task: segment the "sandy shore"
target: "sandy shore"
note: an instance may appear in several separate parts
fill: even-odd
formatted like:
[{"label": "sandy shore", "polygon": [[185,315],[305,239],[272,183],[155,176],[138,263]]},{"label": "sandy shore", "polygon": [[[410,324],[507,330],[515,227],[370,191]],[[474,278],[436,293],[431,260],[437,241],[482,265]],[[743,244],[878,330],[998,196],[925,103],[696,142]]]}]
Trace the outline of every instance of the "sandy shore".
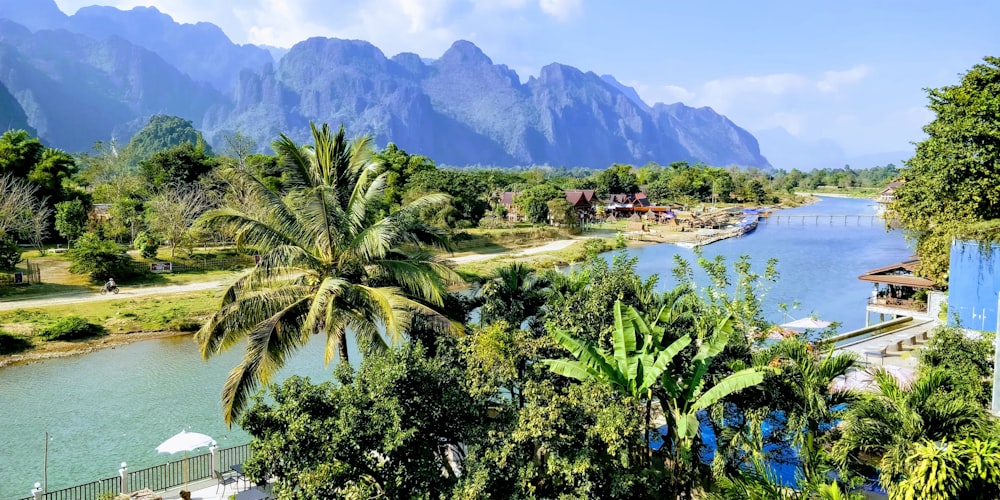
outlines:
[{"label": "sandy shore", "polygon": [[141,332],[118,334],[111,334],[90,340],[70,342],[49,342],[41,346],[19,354],[0,356],[0,368],[13,365],[28,364],[38,361],[79,355],[116,347],[139,341],[161,338],[192,335],[191,332],[163,331],[159,332]]}]

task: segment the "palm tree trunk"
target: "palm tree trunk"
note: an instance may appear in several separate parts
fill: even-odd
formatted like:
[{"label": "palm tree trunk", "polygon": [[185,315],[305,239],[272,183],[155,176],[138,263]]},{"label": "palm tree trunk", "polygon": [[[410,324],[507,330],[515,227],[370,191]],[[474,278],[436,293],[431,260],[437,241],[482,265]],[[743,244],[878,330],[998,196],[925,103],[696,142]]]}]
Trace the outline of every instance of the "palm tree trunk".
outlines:
[{"label": "palm tree trunk", "polygon": [[649,467],[651,463],[651,454],[652,454],[650,439],[651,407],[652,393],[650,388],[648,395],[647,396],[645,418],[645,447],[644,452],[645,466]]}]

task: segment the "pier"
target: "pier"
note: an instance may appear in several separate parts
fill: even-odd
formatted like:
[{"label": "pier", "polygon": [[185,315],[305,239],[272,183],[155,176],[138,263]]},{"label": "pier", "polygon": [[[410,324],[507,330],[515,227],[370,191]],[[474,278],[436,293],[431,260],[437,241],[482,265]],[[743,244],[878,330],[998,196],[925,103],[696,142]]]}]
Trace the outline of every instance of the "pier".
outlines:
[{"label": "pier", "polygon": [[816,225],[824,224],[829,225],[865,225],[874,226],[877,221],[881,221],[880,216],[869,214],[800,214],[784,214],[776,213],[768,216],[760,218],[760,223],[766,224],[807,225],[805,224]]}]

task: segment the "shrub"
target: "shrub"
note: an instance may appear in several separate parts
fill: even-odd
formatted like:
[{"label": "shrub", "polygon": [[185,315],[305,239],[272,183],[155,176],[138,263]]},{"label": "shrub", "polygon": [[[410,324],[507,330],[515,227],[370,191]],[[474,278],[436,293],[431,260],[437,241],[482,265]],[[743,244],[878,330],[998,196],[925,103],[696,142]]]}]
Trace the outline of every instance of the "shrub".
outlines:
[{"label": "shrub", "polygon": [[17,263],[21,261],[21,250],[12,237],[0,235],[0,270],[7,271],[12,271]]},{"label": "shrub", "polygon": [[80,238],[69,252],[72,262],[69,271],[76,274],[88,274],[93,282],[104,282],[110,277],[115,277],[118,282],[140,273],[133,259],[125,252],[125,248],[112,241],[102,239],[94,233],[87,233]]},{"label": "shrub", "polygon": [[24,351],[31,347],[31,342],[24,338],[0,330],[0,355],[4,355],[13,354]]},{"label": "shrub", "polygon": [[92,323],[83,318],[76,316],[70,316],[62,318],[42,329],[38,334],[38,336],[47,340],[74,340],[88,338],[103,335],[107,332],[104,327],[100,325]]},{"label": "shrub", "polygon": [[158,241],[151,235],[145,231],[141,231],[136,236],[133,242],[133,246],[139,251],[141,256],[146,259],[152,259],[156,257],[160,245]]}]

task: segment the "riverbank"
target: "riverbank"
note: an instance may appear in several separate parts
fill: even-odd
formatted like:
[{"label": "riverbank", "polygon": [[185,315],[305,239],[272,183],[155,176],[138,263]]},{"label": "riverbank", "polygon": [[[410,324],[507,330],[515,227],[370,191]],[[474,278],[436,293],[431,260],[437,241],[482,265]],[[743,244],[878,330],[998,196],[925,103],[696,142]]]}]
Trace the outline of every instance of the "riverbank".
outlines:
[{"label": "riverbank", "polygon": [[0,356],[0,369],[5,367],[32,363],[46,360],[76,356],[118,347],[140,341],[193,335],[193,332],[169,331],[160,331],[156,332],[140,332],[111,334],[91,339],[69,342],[48,342],[43,345],[25,352],[11,355]]}]

